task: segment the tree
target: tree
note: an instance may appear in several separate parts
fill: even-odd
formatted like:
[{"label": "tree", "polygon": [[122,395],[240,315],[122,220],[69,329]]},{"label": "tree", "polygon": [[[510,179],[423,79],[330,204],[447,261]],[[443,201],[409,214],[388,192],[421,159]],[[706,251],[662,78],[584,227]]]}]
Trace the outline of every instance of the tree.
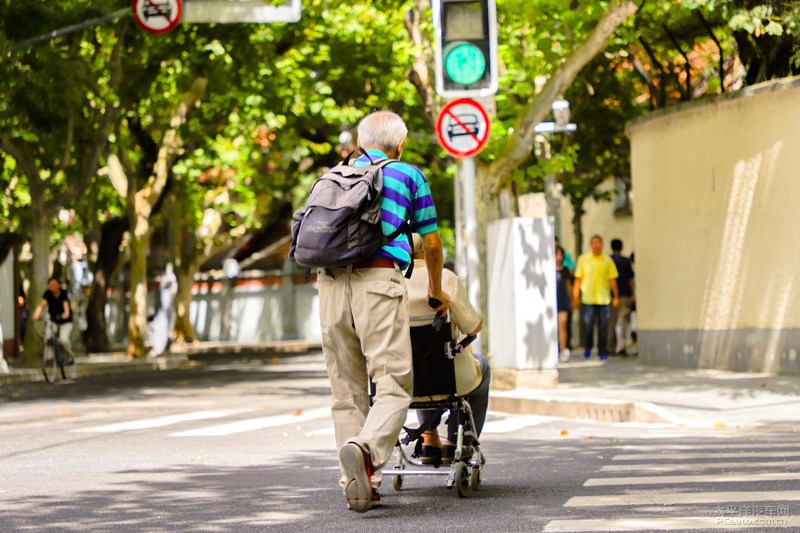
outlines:
[{"label": "tree", "polygon": [[[0,149],[15,160],[18,177],[24,178],[31,200],[28,207],[33,261],[28,302],[36,306],[47,282],[51,223],[58,210],[78,198],[88,187],[96,172],[118,110],[114,93],[120,81],[119,66],[122,51],[118,40],[96,33],[87,42],[74,35],[43,48],[13,50],[13,43],[77,19],[97,12],[80,1],[57,4],[35,0],[22,5],[0,4],[0,18],[3,22],[2,43],[6,58],[2,63],[2,78],[3,103],[0,107]],[[36,366],[40,339],[35,335],[26,335],[23,366]],[[122,23],[117,30],[123,34],[126,28]]]}]

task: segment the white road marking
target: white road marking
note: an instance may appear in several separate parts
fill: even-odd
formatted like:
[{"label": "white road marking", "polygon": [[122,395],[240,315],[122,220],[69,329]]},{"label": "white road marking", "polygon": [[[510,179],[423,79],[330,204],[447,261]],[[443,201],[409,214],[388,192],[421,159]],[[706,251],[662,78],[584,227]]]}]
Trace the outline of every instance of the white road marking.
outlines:
[{"label": "white road marking", "polygon": [[614,478],[589,478],[583,486],[605,486],[652,485],[686,483],[708,483],[741,482],[775,481],[800,480],[800,473],[772,472],[774,473],[752,473],[748,474],[742,473],[710,475],[687,475],[665,476],[622,477]]},{"label": "white road marking", "polygon": [[292,414],[258,418],[243,420],[226,424],[185,431],[170,434],[171,437],[223,436],[237,433],[260,430],[267,428],[299,423],[322,418],[330,418],[331,411],[328,407],[303,412],[297,415]]},{"label": "white road marking", "polygon": [[611,506],[671,505],[684,504],[762,502],[800,501],[800,491],[793,490],[791,491],[710,492],[680,492],[652,494],[639,491],[633,491],[627,494],[592,496],[578,496],[572,497],[565,503],[564,507]]},{"label": "white road marking", "polygon": [[555,419],[551,417],[530,415],[530,416],[509,417],[501,420],[494,420],[485,423],[482,432],[483,434],[502,433],[508,433],[516,431],[523,428],[539,425],[545,423],[550,422]]},{"label": "white road marking", "polygon": [[111,433],[155,428],[167,426],[185,422],[225,417],[247,411],[248,410],[218,410],[214,411],[202,411],[131,421],[93,427],[75,429],[71,432],[106,433]]},{"label": "white road marking", "polygon": [[800,517],[756,516],[749,517],[705,516],[689,517],[651,518],[595,519],[555,520],[548,523],[542,531],[547,532],[580,532],[603,531],[662,531],[700,529],[706,530],[747,528],[751,530],[755,527],[763,529],[773,527],[800,527]]},{"label": "white road marking", "polygon": [[698,459],[757,458],[777,458],[800,457],[800,451],[777,451],[773,452],[720,452],[698,453],[663,453],[641,454],[624,454],[613,457],[613,460],[675,460]]},{"label": "white road marking", "polygon": [[800,461],[775,461],[773,462],[722,462],[700,463],[677,463],[655,464],[627,464],[607,465],[600,468],[600,471],[613,472],[629,472],[633,471],[652,472],[687,471],[691,471],[707,469],[730,468],[756,468],[765,469],[771,467],[795,468],[800,467]]},{"label": "white road marking", "polygon": [[727,443],[689,444],[632,444],[623,446],[623,450],[628,451],[647,451],[692,450],[740,448],[751,449],[778,449],[783,448],[798,449],[798,442],[772,443],[732,442]]}]

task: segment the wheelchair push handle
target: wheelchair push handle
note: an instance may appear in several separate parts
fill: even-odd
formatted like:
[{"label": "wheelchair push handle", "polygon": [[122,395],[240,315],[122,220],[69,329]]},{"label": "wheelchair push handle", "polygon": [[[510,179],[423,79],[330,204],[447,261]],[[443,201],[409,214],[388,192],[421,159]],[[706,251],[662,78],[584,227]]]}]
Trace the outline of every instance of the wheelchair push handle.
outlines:
[{"label": "wheelchair push handle", "polygon": [[[436,314],[432,324],[436,331],[440,331],[441,327],[445,322],[445,312],[439,310]],[[429,307],[436,308],[442,305],[441,301],[435,298],[429,298],[428,303]]]}]

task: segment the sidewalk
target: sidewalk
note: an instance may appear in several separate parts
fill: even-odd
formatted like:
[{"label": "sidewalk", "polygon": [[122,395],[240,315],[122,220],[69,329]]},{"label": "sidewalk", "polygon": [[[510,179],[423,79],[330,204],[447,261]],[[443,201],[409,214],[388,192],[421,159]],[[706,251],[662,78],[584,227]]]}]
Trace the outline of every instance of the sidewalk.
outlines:
[{"label": "sidewalk", "polygon": [[491,391],[490,409],[519,414],[533,414],[614,422],[664,423],[692,427],[747,427],[779,424],[800,427],[800,376],[741,373],[717,370],[694,370],[642,365],[636,358],[615,358],[602,362],[594,358],[588,361],[581,360],[559,365],[559,386],[551,390],[519,389],[508,391]]},{"label": "sidewalk", "polygon": [[[319,343],[306,341],[283,341],[245,344],[232,342],[205,342],[176,347],[171,353],[144,359],[129,359],[122,348],[109,353],[76,354],[73,378],[151,371],[161,371],[193,367],[201,364],[191,359],[209,356],[222,356],[234,354],[239,355],[250,354],[257,356],[267,353],[273,354],[285,352],[292,354],[319,349]],[[15,368],[11,367],[8,373],[0,373],[0,385],[14,383],[43,382],[44,378],[40,369]]]}]

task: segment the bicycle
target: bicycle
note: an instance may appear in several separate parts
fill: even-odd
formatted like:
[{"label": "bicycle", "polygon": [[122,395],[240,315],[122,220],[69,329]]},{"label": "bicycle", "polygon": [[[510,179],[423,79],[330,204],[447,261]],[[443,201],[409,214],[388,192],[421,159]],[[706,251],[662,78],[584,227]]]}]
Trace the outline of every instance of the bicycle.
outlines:
[{"label": "bicycle", "polygon": [[57,378],[59,370],[63,379],[73,379],[74,361],[71,355],[67,353],[60,340],[60,324],[53,321],[47,316],[44,321],[44,343],[41,354],[41,367],[45,380],[49,383],[53,383]]}]

